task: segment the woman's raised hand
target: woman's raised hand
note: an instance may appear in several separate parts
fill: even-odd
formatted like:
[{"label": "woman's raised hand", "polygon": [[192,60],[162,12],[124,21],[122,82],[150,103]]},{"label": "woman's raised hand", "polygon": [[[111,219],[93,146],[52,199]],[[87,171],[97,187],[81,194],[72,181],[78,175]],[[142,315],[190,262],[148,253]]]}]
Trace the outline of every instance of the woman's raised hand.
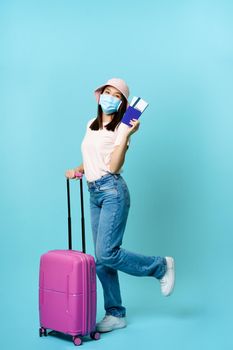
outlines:
[{"label": "woman's raised hand", "polygon": [[140,121],[137,119],[131,119],[130,122],[130,124],[133,126],[129,127],[128,132],[128,134],[129,136],[136,132],[139,128],[140,124]]}]

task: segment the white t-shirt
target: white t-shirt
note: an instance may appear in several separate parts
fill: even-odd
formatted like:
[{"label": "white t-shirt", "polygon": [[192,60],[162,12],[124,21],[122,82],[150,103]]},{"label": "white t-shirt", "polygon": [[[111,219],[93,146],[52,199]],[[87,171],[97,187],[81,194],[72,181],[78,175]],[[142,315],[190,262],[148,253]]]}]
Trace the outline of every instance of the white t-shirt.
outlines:
[{"label": "white t-shirt", "polygon": [[[110,172],[109,167],[111,158],[111,154],[113,151],[115,146],[120,145],[123,137],[128,127],[128,126],[122,123],[113,131],[107,130],[105,126],[108,122],[103,123],[103,129],[95,130],[91,130],[89,127],[95,118],[90,120],[87,124],[86,133],[82,142],[81,147],[83,162],[84,170],[87,181],[94,181],[98,179],[102,176]],[[122,172],[124,168],[121,168],[118,173]],[[128,147],[130,142],[128,141]]]}]

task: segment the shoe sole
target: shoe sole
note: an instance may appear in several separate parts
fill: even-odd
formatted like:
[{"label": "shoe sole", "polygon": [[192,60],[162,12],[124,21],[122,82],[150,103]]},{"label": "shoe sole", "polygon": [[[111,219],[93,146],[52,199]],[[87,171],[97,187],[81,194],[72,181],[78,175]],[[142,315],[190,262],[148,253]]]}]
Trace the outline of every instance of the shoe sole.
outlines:
[{"label": "shoe sole", "polygon": [[105,333],[110,332],[114,330],[125,328],[127,325],[123,325],[125,326],[116,326],[109,328],[98,328],[97,326],[96,331],[97,331],[101,333]]},{"label": "shoe sole", "polygon": [[173,258],[171,256],[169,259],[172,266],[171,269],[173,270],[173,274],[174,278],[173,279],[173,283],[170,290],[168,294],[162,294],[166,297],[167,297],[171,295],[174,289],[175,283],[175,262]]}]

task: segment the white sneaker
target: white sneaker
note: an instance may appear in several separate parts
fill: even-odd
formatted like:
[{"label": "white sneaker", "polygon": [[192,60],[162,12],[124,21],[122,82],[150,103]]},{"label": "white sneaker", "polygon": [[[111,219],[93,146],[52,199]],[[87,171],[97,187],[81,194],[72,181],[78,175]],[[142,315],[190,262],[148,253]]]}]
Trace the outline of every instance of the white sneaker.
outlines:
[{"label": "white sneaker", "polygon": [[123,328],[127,326],[126,319],[125,317],[117,317],[110,315],[106,315],[101,322],[97,323],[96,326],[96,331],[101,332],[109,332],[113,330]]},{"label": "white sneaker", "polygon": [[165,257],[167,264],[167,270],[164,276],[159,280],[161,285],[161,291],[164,296],[169,296],[172,292],[174,287],[175,281],[175,266],[174,259],[171,257]]}]

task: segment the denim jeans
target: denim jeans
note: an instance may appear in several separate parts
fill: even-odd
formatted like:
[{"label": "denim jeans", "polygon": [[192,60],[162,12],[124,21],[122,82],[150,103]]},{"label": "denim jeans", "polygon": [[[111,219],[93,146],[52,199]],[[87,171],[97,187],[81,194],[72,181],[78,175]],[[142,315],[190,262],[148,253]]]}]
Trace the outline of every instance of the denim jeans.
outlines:
[{"label": "denim jeans", "polygon": [[88,189],[90,193],[90,206],[91,222],[95,252],[96,262],[96,271],[103,288],[106,315],[112,315],[118,317],[124,317],[126,314],[126,309],[122,305],[119,281],[117,270],[136,276],[151,276],[158,279],[162,278],[166,271],[166,258],[157,256],[146,256],[139,254],[133,253],[122,248],[121,246],[126,225],[130,204],[130,194],[126,183],[120,174],[112,174],[108,173],[97,180],[92,182],[87,181]]}]

